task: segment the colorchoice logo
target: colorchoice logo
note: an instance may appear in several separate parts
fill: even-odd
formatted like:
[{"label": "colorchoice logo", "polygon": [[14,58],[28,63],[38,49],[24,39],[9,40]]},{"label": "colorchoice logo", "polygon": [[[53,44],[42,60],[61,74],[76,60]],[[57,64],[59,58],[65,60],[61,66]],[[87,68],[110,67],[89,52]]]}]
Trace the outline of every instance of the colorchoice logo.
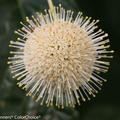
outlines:
[{"label": "colorchoice logo", "polygon": [[13,119],[18,120],[22,119],[20,120],[25,119],[34,120],[38,120],[39,119],[40,120],[41,116],[42,115],[35,116],[27,115],[21,116],[23,115],[13,115],[15,116],[12,115],[10,116],[0,116],[0,119],[7,120],[12,119],[13,120]]}]

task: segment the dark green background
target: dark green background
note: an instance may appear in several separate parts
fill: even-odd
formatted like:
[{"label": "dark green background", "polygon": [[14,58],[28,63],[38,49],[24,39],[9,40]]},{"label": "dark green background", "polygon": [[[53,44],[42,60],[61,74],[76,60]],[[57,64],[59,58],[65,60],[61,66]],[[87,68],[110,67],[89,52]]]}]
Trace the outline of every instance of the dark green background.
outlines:
[{"label": "dark green background", "polygon": [[55,108],[56,107],[46,108],[45,106],[41,107],[38,103],[34,103],[31,97],[26,97],[25,92],[16,86],[16,80],[12,79],[9,73],[7,62],[7,58],[9,55],[9,50],[8,45],[10,40],[15,40],[16,36],[12,32],[20,27],[19,21],[24,21],[24,16],[31,16],[34,12],[39,11],[43,12],[43,9],[48,8],[46,0],[0,0],[0,115],[23,115],[27,114],[34,115],[41,115],[41,120],[98,120],[120,120],[120,46],[119,42],[120,40],[120,0],[53,0],[55,5],[57,5],[61,2],[65,9],[72,9],[77,13],[80,9],[85,15],[93,17],[93,19],[100,19],[99,27],[109,33],[109,37],[111,41],[111,49],[115,50],[114,57],[111,61],[109,72],[104,75],[105,78],[108,79],[108,82],[104,84],[102,91],[100,91],[96,98],[91,100],[90,102],[83,103],[79,108],[77,105],[75,109],[70,108],[66,108],[63,110]]}]

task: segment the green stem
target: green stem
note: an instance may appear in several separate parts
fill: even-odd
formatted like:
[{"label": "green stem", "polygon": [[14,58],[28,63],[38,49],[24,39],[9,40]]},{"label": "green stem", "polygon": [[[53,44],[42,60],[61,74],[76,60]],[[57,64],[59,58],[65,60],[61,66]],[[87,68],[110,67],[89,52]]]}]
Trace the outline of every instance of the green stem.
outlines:
[{"label": "green stem", "polygon": [[21,16],[25,21],[25,14],[22,2],[22,0],[17,0],[17,2],[20,12]]}]

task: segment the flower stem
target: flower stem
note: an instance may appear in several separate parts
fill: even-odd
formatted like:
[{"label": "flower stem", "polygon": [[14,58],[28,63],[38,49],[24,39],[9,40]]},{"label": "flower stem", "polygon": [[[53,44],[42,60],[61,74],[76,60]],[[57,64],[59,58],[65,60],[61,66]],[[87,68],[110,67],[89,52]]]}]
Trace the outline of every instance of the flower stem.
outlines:
[{"label": "flower stem", "polygon": [[48,4],[52,15],[54,20],[55,20],[55,15],[54,6],[52,0],[48,0]]},{"label": "flower stem", "polygon": [[25,14],[24,9],[22,4],[22,0],[17,0],[17,2],[20,12],[21,16],[25,21]]}]

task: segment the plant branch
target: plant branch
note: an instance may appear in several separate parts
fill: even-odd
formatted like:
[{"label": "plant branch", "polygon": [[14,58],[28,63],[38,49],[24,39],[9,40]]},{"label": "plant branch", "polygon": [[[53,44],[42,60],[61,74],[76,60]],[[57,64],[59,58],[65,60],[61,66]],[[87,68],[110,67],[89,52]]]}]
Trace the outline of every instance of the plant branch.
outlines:
[{"label": "plant branch", "polygon": [[22,0],[17,0],[17,2],[20,12],[21,16],[25,21],[25,14],[22,2]]}]

